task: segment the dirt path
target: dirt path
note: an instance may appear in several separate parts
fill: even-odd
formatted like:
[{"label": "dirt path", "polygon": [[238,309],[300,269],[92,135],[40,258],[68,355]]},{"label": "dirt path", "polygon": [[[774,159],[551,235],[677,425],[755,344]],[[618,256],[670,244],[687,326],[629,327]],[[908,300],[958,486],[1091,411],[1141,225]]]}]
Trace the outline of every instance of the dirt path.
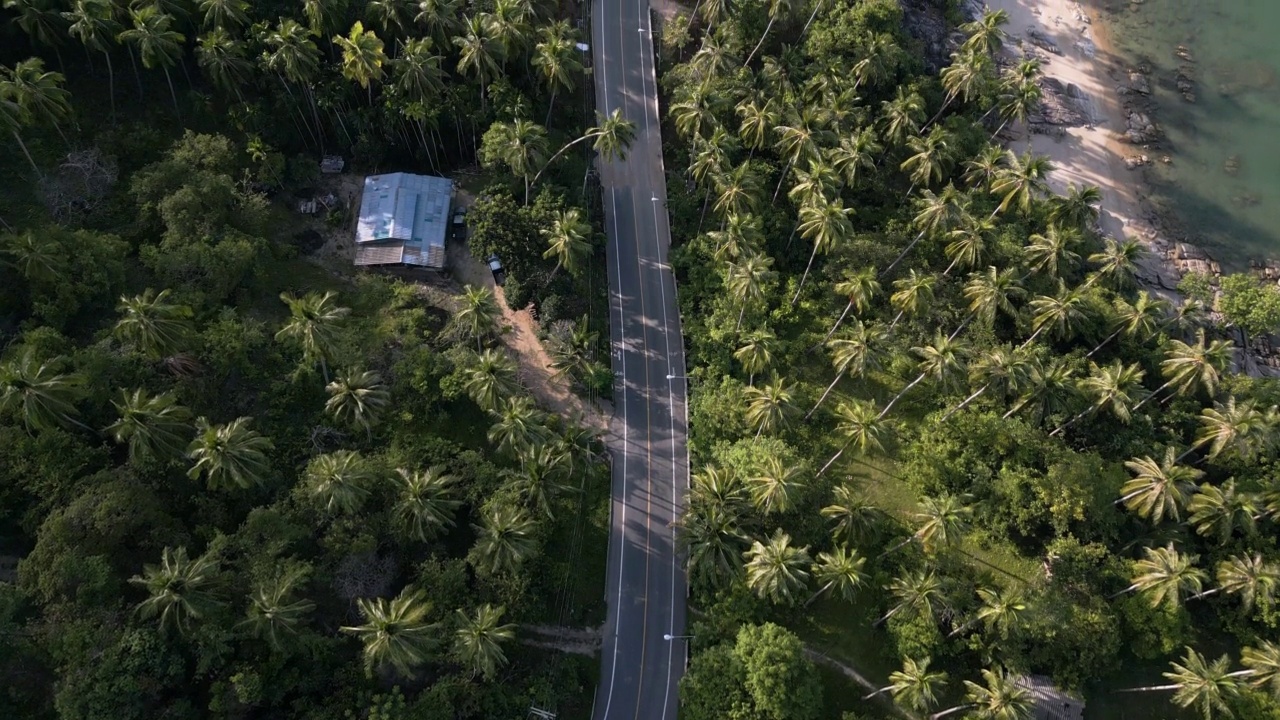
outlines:
[{"label": "dirt path", "polygon": [[519,311],[512,311],[507,305],[503,289],[496,287],[488,267],[473,258],[466,247],[458,243],[449,243],[447,247],[447,263],[458,285],[469,285],[488,288],[494,292],[496,302],[502,313],[502,324],[510,330],[501,334],[501,340],[518,361],[520,380],[545,407],[568,418],[576,418],[585,427],[604,434],[608,428],[608,408],[590,406],[572,391],[566,378],[554,376],[550,358],[538,338],[538,326],[527,308]]}]

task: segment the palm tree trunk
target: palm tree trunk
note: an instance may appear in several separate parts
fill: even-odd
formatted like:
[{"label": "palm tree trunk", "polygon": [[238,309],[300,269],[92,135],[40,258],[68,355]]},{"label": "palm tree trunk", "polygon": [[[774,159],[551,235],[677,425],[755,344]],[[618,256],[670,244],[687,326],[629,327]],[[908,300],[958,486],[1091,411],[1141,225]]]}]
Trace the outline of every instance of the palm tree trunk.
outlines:
[{"label": "palm tree trunk", "polygon": [[709,187],[704,196],[704,202],[702,206],[702,210],[699,222],[698,231],[699,236],[702,232],[702,229],[708,207],[711,191]]},{"label": "palm tree trunk", "polygon": [[1095,354],[1103,347],[1120,334],[1124,328],[1118,329],[1102,341],[1085,356],[1086,359],[1090,358]]},{"label": "palm tree trunk", "polygon": [[838,460],[853,441],[850,440],[845,443],[827,462],[819,471],[816,475],[818,477],[822,476],[829,467]]},{"label": "palm tree trunk", "polygon": [[1162,392],[1172,385],[1174,381],[1170,380],[1158,388],[1136,405],[1132,410],[1136,411],[1145,405],[1147,402],[1156,397]]},{"label": "palm tree trunk", "polygon": [[973,401],[983,394],[990,386],[991,383],[990,381],[966,398],[942,417],[938,422],[944,422],[953,415],[969,405]]},{"label": "palm tree trunk", "polygon": [[917,131],[918,135],[923,136],[924,132],[936,121],[937,121],[954,99],[955,95],[951,93],[948,93],[943,104],[935,115]]},{"label": "palm tree trunk", "polygon": [[825,400],[839,381],[844,377],[845,371],[842,370],[828,386],[813,408],[805,415],[804,420],[808,420],[812,415],[820,406]]},{"label": "palm tree trunk", "polygon": [[803,38],[819,11],[825,3],[825,0],[817,0],[813,10],[803,29],[800,37]]},{"label": "palm tree trunk", "polygon": [[743,64],[745,66],[749,66],[752,59],[767,37],[772,27],[776,20],[776,15],[771,17],[760,39]]},{"label": "palm tree trunk", "polygon": [[890,410],[897,401],[909,391],[925,379],[927,373],[922,373],[905,387],[890,401],[876,418],[878,420],[883,418]]},{"label": "palm tree trunk", "polygon": [[745,314],[746,304],[745,302],[741,304],[740,311],[734,330],[735,333],[739,333],[740,328]]},{"label": "palm tree trunk", "polygon": [[142,102],[144,98],[143,86],[137,64],[136,58],[131,45],[126,45],[129,55],[139,95],[139,101]]},{"label": "palm tree trunk", "polygon": [[1142,687],[1130,688],[1116,690],[1116,692],[1127,692],[1125,693],[1137,692],[1168,691],[1181,689],[1182,685],[1180,684],[1171,684],[1169,685],[1147,686]]},{"label": "palm tree trunk", "polygon": [[836,322],[819,345],[819,346],[829,341],[843,321],[853,306],[854,302],[850,300]]},{"label": "palm tree trunk", "polygon": [[780,176],[780,178],[771,202],[776,203],[779,194],[783,183],[792,166],[792,161],[788,160]]},{"label": "palm tree trunk", "polygon": [[324,377],[326,385],[328,385],[330,381],[330,376],[325,357],[322,354],[319,359],[321,364],[323,377]]},{"label": "palm tree trunk", "polygon": [[1050,433],[1050,437],[1055,437],[1063,431],[1073,425],[1095,409],[1091,406],[1072,417],[1067,422],[1060,426]]},{"label": "palm tree trunk", "polygon": [[1124,589],[1107,597],[1106,600],[1111,600],[1134,590],[1137,589],[1137,585],[1132,585]]},{"label": "palm tree trunk", "polygon": [[1016,350],[1023,350],[1033,342],[1043,331],[1048,325],[1047,323],[1037,330],[1025,341]]},{"label": "palm tree trunk", "polygon": [[106,60],[109,74],[109,92],[112,122],[115,123],[116,114],[116,110],[114,94],[114,72],[110,57],[110,53],[104,49],[103,53]]},{"label": "palm tree trunk", "polygon": [[[567,150],[571,147],[594,136],[590,131],[564,145],[545,163],[543,167],[534,177],[532,181],[527,185],[531,188],[535,185],[543,172],[552,165],[555,160]],[[526,199],[527,197],[527,189],[526,191]]]},{"label": "palm tree trunk", "polygon": [[807,599],[803,606],[803,607],[807,608],[822,595],[828,591],[834,585],[834,581],[830,581],[820,588]]},{"label": "palm tree trunk", "polygon": [[798,288],[791,302],[791,306],[794,307],[802,291],[813,262],[816,257],[819,245],[819,244],[815,239],[814,247]]},{"label": "palm tree trunk", "polygon": [[994,142],[996,138],[1003,130],[1007,125],[1009,121],[1007,118],[997,129],[992,135],[989,140],[989,142]]},{"label": "palm tree trunk", "polygon": [[929,720],[938,720],[949,715],[968,709],[973,706],[969,704],[954,707],[929,716]]},{"label": "palm tree trunk", "polygon": [[862,697],[862,700],[869,700],[892,690],[895,686],[889,685],[878,689],[873,692]]},{"label": "palm tree trunk", "polygon": [[1220,593],[1223,589],[1220,587],[1216,587],[1199,593],[1198,593],[1187,598],[1189,600],[1201,599],[1207,597]]},{"label": "palm tree trunk", "polygon": [[176,94],[168,68],[162,66],[171,95],[171,98],[174,104],[175,109],[175,113],[181,122],[181,114],[177,99]]},{"label": "palm tree trunk", "polygon": [[43,180],[44,178],[29,152],[27,147],[16,130],[11,131],[13,137],[17,142],[36,175],[38,179]]},{"label": "palm tree trunk", "polygon": [[891,264],[878,274],[878,278],[883,277],[893,269],[916,245],[925,236],[925,231],[921,230],[913,240],[899,255]]},{"label": "palm tree trunk", "polygon": [[556,84],[553,83],[551,95],[549,101],[549,106],[546,120],[544,123],[544,127],[550,128],[550,120],[552,116],[558,88]]}]

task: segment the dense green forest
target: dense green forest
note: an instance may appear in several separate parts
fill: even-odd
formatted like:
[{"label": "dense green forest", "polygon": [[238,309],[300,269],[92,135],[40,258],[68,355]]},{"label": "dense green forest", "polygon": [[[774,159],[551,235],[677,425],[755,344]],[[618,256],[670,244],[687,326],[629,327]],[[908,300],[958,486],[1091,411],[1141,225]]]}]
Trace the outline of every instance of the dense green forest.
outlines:
[{"label": "dense green forest", "polygon": [[[734,3],[702,0],[695,12],[666,22],[659,49],[676,268],[690,360],[692,479],[682,531],[693,584],[693,657],[681,698],[688,720],[951,714],[995,720],[1029,718],[1033,697],[1019,677],[1038,674],[1088,700],[1088,717],[1280,717],[1280,646],[1277,633],[1280,383],[1235,375],[1230,331],[1274,332],[1276,291],[1245,275],[1233,278],[1219,307],[1170,300],[1136,286],[1139,242],[1098,236],[1098,190],[1079,186],[1051,192],[1046,159],[997,145],[1002,130],[1020,127],[1040,101],[1037,61],[1011,61],[1002,12],[962,18],[959,3],[882,0]],[[908,34],[903,6],[960,29],[933,72],[925,40]],[[804,653],[803,645],[860,671],[881,687],[865,691]]]},{"label": "dense green forest", "polygon": [[355,177],[384,170],[453,174],[474,194],[472,251],[508,256],[510,304],[538,303],[546,326],[560,329],[551,356],[583,391],[607,389],[612,378],[595,358],[605,293],[598,210],[582,180],[590,155],[621,152],[632,130],[621,118],[595,118],[579,50],[576,6],[515,1],[333,2],[6,0],[0,13],[0,277],[0,715],[9,718],[519,718],[533,705],[584,718],[590,709],[598,661],[536,644],[536,626],[592,626],[601,622],[609,471],[600,441],[576,420],[537,406],[501,341],[501,312],[487,289],[410,282],[307,256],[326,222],[349,242],[350,208],[340,197],[323,221],[299,217],[296,202],[321,193],[320,155],[344,154]]}]

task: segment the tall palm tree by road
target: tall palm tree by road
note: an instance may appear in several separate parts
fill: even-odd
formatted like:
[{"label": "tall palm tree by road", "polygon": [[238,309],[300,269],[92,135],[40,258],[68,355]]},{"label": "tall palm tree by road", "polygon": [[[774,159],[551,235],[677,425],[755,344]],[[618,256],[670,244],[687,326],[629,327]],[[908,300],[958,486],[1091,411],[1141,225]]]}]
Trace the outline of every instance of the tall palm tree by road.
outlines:
[{"label": "tall palm tree by road", "polygon": [[556,213],[551,226],[543,229],[543,234],[548,243],[548,248],[543,254],[543,258],[554,258],[558,261],[551,274],[552,279],[563,266],[573,277],[579,277],[583,265],[589,258],[593,249],[591,242],[591,227],[583,217],[580,208],[571,208]]},{"label": "tall palm tree by road", "polygon": [[803,591],[809,578],[808,568],[811,562],[807,547],[793,546],[789,535],[779,529],[765,542],[755,541],[745,554],[748,587],[758,596],[776,603],[794,604],[797,594]]},{"label": "tall palm tree by road", "polygon": [[340,631],[360,637],[364,646],[363,654],[366,669],[389,667],[401,676],[412,677],[416,668],[426,662],[439,642],[438,633],[439,624],[425,622],[431,607],[424,591],[406,587],[391,601],[384,598],[360,598],[356,602],[364,621],[362,625],[341,627]]},{"label": "tall palm tree by road", "polygon": [[463,665],[471,668],[473,678],[478,674],[491,679],[500,667],[506,664],[507,659],[501,645],[514,637],[516,625],[500,623],[505,607],[485,604],[476,609],[475,614],[469,614],[460,609],[454,612],[458,626],[454,634],[454,655]]}]

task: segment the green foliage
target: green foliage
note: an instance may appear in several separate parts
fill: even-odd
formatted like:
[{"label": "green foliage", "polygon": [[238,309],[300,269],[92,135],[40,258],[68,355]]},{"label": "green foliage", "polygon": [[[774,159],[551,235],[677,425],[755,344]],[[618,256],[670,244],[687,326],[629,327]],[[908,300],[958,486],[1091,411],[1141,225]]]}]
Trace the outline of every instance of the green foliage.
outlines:
[{"label": "green foliage", "polygon": [[1239,327],[1250,336],[1256,336],[1268,334],[1280,329],[1280,288],[1273,283],[1263,283],[1251,274],[1235,274],[1221,277],[1222,294],[1219,307],[1227,321]]},{"label": "green foliage", "polygon": [[14,234],[0,236],[0,251],[18,268],[18,274],[27,284],[31,315],[40,324],[70,333],[94,326],[100,316],[108,312],[125,279],[125,261],[128,245],[114,235],[85,230],[74,230],[50,225],[20,235]]},{"label": "green foliage", "polygon": [[822,714],[822,691],[812,663],[804,657],[802,644],[796,636],[778,625],[769,623],[757,626],[745,626],[740,630],[733,652],[742,666],[745,676],[744,685],[758,712],[774,720],[812,720]]}]

